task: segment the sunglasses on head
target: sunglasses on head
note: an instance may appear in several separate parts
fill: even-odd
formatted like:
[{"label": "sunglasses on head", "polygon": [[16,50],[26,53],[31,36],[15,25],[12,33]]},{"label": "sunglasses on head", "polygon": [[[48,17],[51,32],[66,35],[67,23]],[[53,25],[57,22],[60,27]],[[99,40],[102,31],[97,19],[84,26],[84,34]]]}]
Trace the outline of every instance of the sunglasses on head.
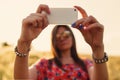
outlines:
[{"label": "sunglasses on head", "polygon": [[70,31],[67,30],[61,33],[56,35],[57,40],[58,40],[62,38],[69,38],[71,34]]}]

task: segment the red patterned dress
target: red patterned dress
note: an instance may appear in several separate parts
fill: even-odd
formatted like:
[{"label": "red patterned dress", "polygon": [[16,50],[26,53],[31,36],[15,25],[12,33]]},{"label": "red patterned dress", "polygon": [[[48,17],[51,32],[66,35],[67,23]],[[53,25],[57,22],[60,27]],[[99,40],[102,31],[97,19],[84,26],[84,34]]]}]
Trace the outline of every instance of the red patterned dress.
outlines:
[{"label": "red patterned dress", "polygon": [[[61,67],[66,71],[64,71],[58,67],[57,66],[53,60],[52,63],[52,67],[50,68],[48,68],[48,60],[47,59],[43,59],[39,61],[36,66],[38,76],[37,74],[37,80],[89,80],[89,78],[88,73],[81,69],[83,68],[79,67],[77,66],[79,65],[69,64],[65,64]],[[94,65],[92,63],[90,60],[86,59],[87,60],[84,60],[86,67],[89,68]]]}]

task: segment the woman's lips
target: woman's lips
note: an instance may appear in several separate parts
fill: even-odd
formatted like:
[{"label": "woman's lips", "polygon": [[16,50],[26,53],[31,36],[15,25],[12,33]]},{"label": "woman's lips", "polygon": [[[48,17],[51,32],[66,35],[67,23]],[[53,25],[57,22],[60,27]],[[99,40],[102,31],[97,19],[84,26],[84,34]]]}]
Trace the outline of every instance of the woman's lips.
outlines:
[{"label": "woman's lips", "polygon": [[59,44],[61,45],[65,45],[69,42],[67,40],[63,40],[62,42],[61,40]]}]

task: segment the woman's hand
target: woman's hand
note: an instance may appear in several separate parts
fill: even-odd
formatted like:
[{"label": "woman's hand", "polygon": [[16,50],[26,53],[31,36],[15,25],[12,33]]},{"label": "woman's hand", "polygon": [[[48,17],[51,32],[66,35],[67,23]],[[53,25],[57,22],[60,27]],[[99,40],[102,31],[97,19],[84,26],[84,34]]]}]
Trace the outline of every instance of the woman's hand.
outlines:
[{"label": "woman's hand", "polygon": [[49,7],[46,5],[40,5],[37,10],[36,13],[33,13],[29,15],[29,16],[24,19],[23,18],[22,26],[22,30],[21,35],[19,40],[25,42],[30,42],[37,37],[44,28],[48,26],[48,22],[47,15],[42,13],[42,11],[47,12],[45,13],[50,14]]},{"label": "woman's hand", "polygon": [[103,49],[104,45],[103,47],[103,38],[104,26],[97,21],[93,16],[88,16],[84,9],[82,9],[82,8],[78,6],[74,6],[82,15],[83,18],[76,21],[74,27],[80,30],[85,40],[91,47],[94,53],[97,49],[101,49],[99,50]]}]

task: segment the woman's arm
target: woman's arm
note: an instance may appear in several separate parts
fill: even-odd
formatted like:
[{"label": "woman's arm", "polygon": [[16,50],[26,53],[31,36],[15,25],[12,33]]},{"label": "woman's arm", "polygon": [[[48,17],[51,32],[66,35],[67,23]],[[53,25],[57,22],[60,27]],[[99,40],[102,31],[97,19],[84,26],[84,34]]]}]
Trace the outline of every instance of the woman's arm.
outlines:
[{"label": "woman's arm", "polygon": [[33,13],[24,19],[23,18],[22,27],[21,35],[18,41],[17,47],[17,51],[15,51],[19,54],[27,54],[26,56],[22,57],[17,55],[15,60],[14,69],[14,79],[16,80],[20,79],[19,80],[23,79],[26,80],[31,80],[29,79],[35,80],[36,77],[31,77],[29,76],[33,76],[36,71],[35,72],[35,67],[34,69],[30,69],[30,71],[28,67],[28,62],[29,52],[30,46],[32,42],[36,37],[37,39],[37,37],[46,26],[47,28],[48,22],[48,20],[46,14],[43,14],[40,12],[44,11],[49,14],[50,13],[49,9],[47,5],[40,5],[37,10],[36,13]]},{"label": "woman's arm", "polygon": [[[104,57],[104,49],[103,38],[104,26],[97,21],[93,16],[88,16],[85,10],[78,6],[75,6],[75,8],[77,8],[80,13],[81,13],[83,18],[76,21],[74,26],[73,27],[77,28],[82,34],[85,40],[90,46],[91,47],[94,58],[99,59],[103,59]],[[108,80],[108,73],[106,63],[96,64],[94,61],[94,64],[93,68],[91,68],[88,70],[90,77],[91,80]]]},{"label": "woman's arm", "polygon": [[[93,67],[89,68],[88,71],[90,78],[90,80],[108,80],[108,73],[106,61],[105,63],[96,64],[93,59]],[[104,54],[105,56],[104,51],[102,48],[102,50],[95,53],[93,53],[97,55],[93,55],[95,58],[100,59],[104,58]],[[98,55],[96,54],[100,54],[101,55]],[[99,52],[100,53],[98,53],[98,52]]]},{"label": "woman's arm", "polygon": [[30,68],[28,65],[28,62],[29,54],[28,50],[30,46],[30,43],[26,43],[24,42],[18,41],[18,45],[17,46],[18,52],[22,53],[26,53],[28,55],[26,57],[22,57],[16,56],[14,70],[14,77],[16,80],[20,79],[31,80],[37,80],[37,71],[35,66],[33,64]]},{"label": "woman's arm", "polygon": [[27,54],[27,56],[23,57],[16,56],[14,67],[14,78],[15,80],[22,79],[27,79],[25,80],[29,79],[29,75],[28,64],[28,60],[29,54],[28,50],[30,47],[30,43],[27,44],[26,42],[18,41],[18,43],[17,48],[19,53]]}]

